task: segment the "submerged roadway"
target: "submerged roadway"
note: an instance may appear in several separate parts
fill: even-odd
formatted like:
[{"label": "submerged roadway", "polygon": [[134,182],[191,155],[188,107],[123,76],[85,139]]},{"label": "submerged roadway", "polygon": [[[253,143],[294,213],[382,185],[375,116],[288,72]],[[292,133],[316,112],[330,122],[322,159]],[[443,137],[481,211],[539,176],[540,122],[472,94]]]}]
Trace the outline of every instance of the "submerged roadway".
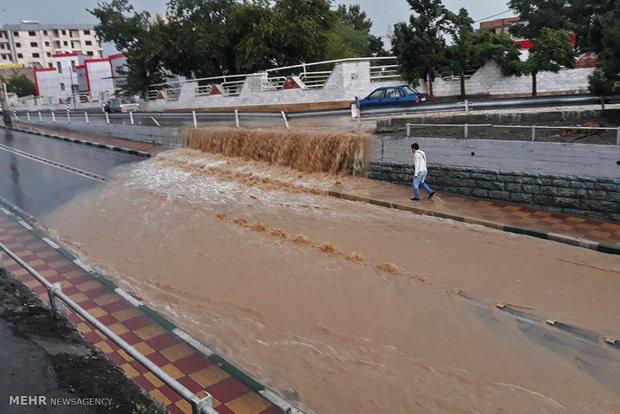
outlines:
[{"label": "submerged roadway", "polygon": [[42,216],[75,197],[78,193],[90,189],[103,183],[111,170],[120,165],[138,161],[142,159],[132,155],[47,138],[31,134],[2,129],[0,135],[0,196],[4,201],[23,210],[34,217]]}]

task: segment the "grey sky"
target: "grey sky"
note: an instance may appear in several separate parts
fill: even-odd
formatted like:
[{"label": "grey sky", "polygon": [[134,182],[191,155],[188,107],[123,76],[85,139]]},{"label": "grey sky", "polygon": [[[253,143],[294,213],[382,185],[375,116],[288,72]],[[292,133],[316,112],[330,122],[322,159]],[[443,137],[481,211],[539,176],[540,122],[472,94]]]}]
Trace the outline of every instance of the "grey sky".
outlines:
[{"label": "grey sky", "polygon": [[[37,20],[43,23],[94,23],[98,21],[86,11],[97,6],[98,0],[0,0],[0,25],[14,23],[18,23],[22,20]],[[410,12],[407,0],[335,0],[334,3],[345,4],[360,4],[373,21],[373,31],[375,35],[383,36],[388,32],[388,28],[398,21],[408,20]],[[444,0],[444,4],[451,10],[456,11],[462,7],[467,8],[474,21],[508,10],[507,0]],[[132,0],[131,2],[137,10],[147,10],[153,14],[164,14],[167,0]],[[497,17],[508,17],[515,13],[509,12]],[[111,49],[107,46],[106,53]]]}]

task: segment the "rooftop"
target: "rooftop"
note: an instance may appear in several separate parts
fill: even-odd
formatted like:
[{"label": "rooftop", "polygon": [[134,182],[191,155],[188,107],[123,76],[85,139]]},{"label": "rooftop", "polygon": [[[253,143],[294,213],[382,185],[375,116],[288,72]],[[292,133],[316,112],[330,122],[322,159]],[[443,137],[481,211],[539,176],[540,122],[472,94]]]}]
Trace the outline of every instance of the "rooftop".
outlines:
[{"label": "rooftop", "polygon": [[63,23],[41,23],[37,21],[23,21],[19,24],[6,24],[1,27],[0,30],[7,31],[49,30],[94,30],[94,24],[79,24],[71,23],[73,24]]}]

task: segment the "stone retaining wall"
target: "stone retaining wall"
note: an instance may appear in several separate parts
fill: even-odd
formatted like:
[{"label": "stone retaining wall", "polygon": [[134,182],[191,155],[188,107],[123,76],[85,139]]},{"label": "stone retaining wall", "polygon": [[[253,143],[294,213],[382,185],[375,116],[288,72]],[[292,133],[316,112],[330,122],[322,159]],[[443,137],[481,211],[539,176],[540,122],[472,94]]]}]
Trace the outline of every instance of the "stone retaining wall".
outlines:
[{"label": "stone retaining wall", "polygon": [[[433,189],[461,195],[520,204],[552,211],[559,211],[594,218],[620,222],[620,179],[611,179],[533,174],[461,167],[441,166],[434,166],[428,171],[427,182]],[[411,185],[413,165],[409,164],[371,162],[369,169],[369,178],[405,185]]]}]

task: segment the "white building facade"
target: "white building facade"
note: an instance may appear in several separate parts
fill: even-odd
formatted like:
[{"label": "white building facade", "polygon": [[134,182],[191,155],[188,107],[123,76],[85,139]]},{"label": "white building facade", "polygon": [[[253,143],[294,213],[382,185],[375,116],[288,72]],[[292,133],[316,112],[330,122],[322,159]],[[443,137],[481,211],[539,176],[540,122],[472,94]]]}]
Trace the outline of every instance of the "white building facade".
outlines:
[{"label": "white building facade", "polygon": [[22,21],[21,24],[8,24],[0,27],[0,63],[20,63],[27,67],[39,69],[53,67],[53,55],[78,53],[94,58],[103,58],[103,50],[101,42],[96,35],[92,25],[69,24],[44,24],[34,21]]},{"label": "white building facade", "polygon": [[[77,53],[61,54],[52,55],[49,68],[37,68],[33,70],[38,97],[53,97],[66,98],[78,93],[98,97],[105,93],[113,93],[116,88],[114,67],[121,72],[125,60],[123,55],[117,55],[107,58],[93,58],[87,55]],[[112,62],[115,62],[115,67]]]}]

